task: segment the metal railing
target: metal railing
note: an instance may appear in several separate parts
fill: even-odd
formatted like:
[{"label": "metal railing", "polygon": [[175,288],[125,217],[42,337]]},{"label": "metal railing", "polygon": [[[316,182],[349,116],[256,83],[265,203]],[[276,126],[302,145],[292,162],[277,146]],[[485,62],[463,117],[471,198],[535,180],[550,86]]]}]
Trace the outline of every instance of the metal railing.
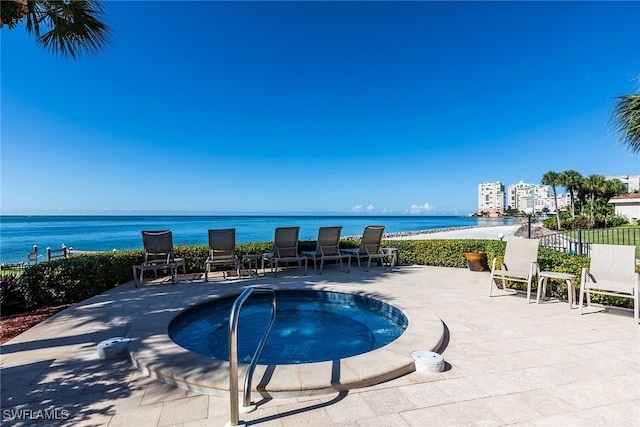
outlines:
[{"label": "metal railing", "polygon": [[237,331],[240,311],[244,303],[253,292],[271,293],[272,297],[270,321],[257,347],[248,369],[245,379],[243,399],[243,406],[247,412],[256,408],[251,406],[251,384],[254,371],[272,327],[275,320],[276,312],[276,296],[275,292],[272,288],[257,286],[250,286],[243,291],[241,295],[237,298],[232,307],[229,322],[229,360],[230,402],[230,421],[228,425],[233,426],[239,426],[238,381],[238,368]]},{"label": "metal railing", "polygon": [[67,258],[69,255],[67,247],[63,244],[62,244],[60,249],[52,249],[49,247],[46,248],[47,260],[49,261],[53,259],[62,258]]},{"label": "metal railing", "polygon": [[540,241],[542,246],[563,252],[575,254],[590,255],[591,244],[602,244],[631,245],[640,246],[640,232],[639,228],[621,227],[616,228],[600,229],[579,229],[568,232],[552,234],[540,237]]},{"label": "metal railing", "polygon": [[38,249],[37,245],[33,245],[33,251],[28,253],[27,254],[27,265],[29,266],[34,265],[38,263],[39,254],[38,253]]},{"label": "metal railing", "polygon": [[[77,250],[72,247],[67,248],[63,243],[60,249],[52,249],[49,247],[46,248],[46,260],[49,261],[54,259],[63,258],[68,258],[81,255],[90,254],[95,254],[107,251],[97,251]],[[40,258],[44,256],[38,252],[38,246],[34,245],[32,251],[27,253],[27,266],[38,264],[40,262]],[[115,248],[110,252],[118,252]]]}]

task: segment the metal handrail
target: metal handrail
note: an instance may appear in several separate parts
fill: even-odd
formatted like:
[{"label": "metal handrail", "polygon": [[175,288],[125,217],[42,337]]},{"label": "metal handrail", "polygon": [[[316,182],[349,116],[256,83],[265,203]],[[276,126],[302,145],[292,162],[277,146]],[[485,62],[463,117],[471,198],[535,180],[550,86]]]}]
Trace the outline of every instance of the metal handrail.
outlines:
[{"label": "metal handrail", "polygon": [[271,315],[269,323],[257,347],[248,369],[245,379],[243,399],[243,407],[250,407],[251,386],[252,376],[274,322],[276,313],[276,296],[275,292],[272,288],[257,286],[248,286],[236,300],[231,309],[229,324],[229,365],[230,397],[230,426],[238,426],[239,420],[238,389],[238,366],[237,343],[237,329],[239,321],[239,316],[242,306],[249,296],[254,292],[268,292],[272,294]]}]

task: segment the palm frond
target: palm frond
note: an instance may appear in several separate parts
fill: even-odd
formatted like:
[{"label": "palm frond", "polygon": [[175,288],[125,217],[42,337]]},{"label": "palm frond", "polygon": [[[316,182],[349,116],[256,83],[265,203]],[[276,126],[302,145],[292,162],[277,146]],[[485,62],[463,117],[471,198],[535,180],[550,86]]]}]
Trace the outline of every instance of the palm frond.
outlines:
[{"label": "palm frond", "polygon": [[68,56],[75,59],[82,53],[95,53],[104,48],[109,43],[109,36],[112,32],[111,28],[101,21],[104,12],[100,1],[93,0],[50,1],[41,0],[29,2],[29,9],[26,26],[27,31],[34,34],[39,45],[57,55]]},{"label": "palm frond", "polygon": [[631,152],[640,154],[640,94],[631,94],[617,97],[616,106],[615,104],[612,120],[615,127],[615,131],[620,134],[620,139],[622,143],[626,145]]}]

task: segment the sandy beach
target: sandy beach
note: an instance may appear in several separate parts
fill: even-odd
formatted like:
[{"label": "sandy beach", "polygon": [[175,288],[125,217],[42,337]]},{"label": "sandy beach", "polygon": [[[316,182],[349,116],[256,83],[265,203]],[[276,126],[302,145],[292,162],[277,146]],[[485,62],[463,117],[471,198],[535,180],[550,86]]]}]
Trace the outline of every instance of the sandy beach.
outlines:
[{"label": "sandy beach", "polygon": [[521,227],[521,223],[516,225],[485,227],[476,227],[462,228],[440,231],[412,233],[397,235],[385,236],[385,240],[415,240],[438,239],[486,239],[499,240],[499,234],[503,234],[505,239],[512,237],[517,229]]}]

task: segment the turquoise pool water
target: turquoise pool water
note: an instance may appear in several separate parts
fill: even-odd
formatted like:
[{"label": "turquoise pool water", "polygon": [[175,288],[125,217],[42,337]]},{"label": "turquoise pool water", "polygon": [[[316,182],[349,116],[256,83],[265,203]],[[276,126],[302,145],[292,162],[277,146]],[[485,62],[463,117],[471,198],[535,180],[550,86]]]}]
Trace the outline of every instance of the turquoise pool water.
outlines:
[{"label": "turquoise pool water", "polygon": [[[366,296],[322,291],[277,291],[277,302],[276,319],[258,364],[267,365],[299,364],[335,360],[358,355],[384,346],[399,337],[408,326],[408,319],[400,310],[386,303]],[[169,324],[169,335],[174,342],[186,349],[213,358],[228,361],[228,330],[230,309],[238,295],[202,304],[181,313]],[[270,317],[270,297],[260,294],[254,294],[245,303],[240,313],[238,332],[238,358],[240,363],[249,364]]]}]

